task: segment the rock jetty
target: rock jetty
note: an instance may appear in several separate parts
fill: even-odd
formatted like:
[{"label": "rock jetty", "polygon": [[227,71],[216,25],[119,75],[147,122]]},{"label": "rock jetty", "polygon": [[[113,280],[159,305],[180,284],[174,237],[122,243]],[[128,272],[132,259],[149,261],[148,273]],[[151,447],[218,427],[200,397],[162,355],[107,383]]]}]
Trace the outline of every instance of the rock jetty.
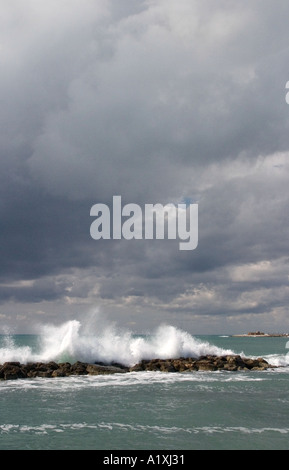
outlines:
[{"label": "rock jetty", "polygon": [[163,359],[144,360],[129,369],[132,371],[152,371],[175,372],[213,371],[222,370],[228,371],[265,370],[270,368],[274,368],[274,366],[270,365],[265,359],[261,358],[254,359],[241,357],[240,355],[227,355],[221,356],[207,355],[196,358],[185,358],[171,359],[167,360]]},{"label": "rock jetty", "polygon": [[263,358],[254,359],[241,357],[240,355],[227,355],[221,356],[207,355],[197,358],[189,357],[187,358],[181,357],[177,359],[161,359],[143,360],[131,367],[127,367],[121,364],[117,363],[106,364],[102,363],[91,363],[77,362],[73,364],[68,362],[58,363],[52,361],[45,363],[41,362],[21,364],[20,362],[6,362],[0,366],[0,380],[10,380],[41,377],[65,377],[73,375],[98,375],[145,371],[153,371],[182,373],[186,372],[207,371],[216,371],[220,370],[227,371],[261,371],[275,368],[276,366],[271,365]]}]

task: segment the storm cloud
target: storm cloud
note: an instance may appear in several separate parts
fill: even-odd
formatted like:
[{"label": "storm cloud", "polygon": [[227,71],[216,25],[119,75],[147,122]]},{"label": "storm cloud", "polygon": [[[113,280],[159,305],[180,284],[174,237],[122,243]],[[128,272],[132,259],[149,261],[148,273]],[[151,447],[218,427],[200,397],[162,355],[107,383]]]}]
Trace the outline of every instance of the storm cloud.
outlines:
[{"label": "storm cloud", "polygon": [[[140,331],[164,322],[181,326],[193,333],[244,332],[253,329],[288,330],[289,161],[289,107],[285,100],[289,69],[288,1],[251,0],[242,2],[182,0],[122,0],[51,0],[47,3],[36,0],[2,0],[0,20],[0,221],[0,321],[20,331],[31,331],[37,320],[60,322],[68,318],[80,318],[91,309],[99,308],[106,317]],[[114,195],[121,195],[124,202],[137,204],[190,202],[199,204],[199,242],[196,250],[181,252],[175,240],[94,240],[90,237],[91,207],[97,203],[111,204]]]}]

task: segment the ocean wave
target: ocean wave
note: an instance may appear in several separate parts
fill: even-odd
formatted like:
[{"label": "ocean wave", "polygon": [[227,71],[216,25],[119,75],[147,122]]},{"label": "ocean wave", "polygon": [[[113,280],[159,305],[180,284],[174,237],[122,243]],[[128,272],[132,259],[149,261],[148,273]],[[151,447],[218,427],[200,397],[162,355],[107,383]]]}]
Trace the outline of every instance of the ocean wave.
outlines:
[{"label": "ocean wave", "polygon": [[127,424],[116,422],[88,423],[86,422],[76,422],[74,423],[42,424],[34,426],[14,424],[6,424],[0,425],[0,434],[18,433],[25,434],[39,434],[61,433],[68,430],[75,431],[90,429],[105,431],[111,431],[119,429],[127,431],[151,433],[172,434],[184,433],[191,434],[206,434],[204,435],[216,434],[235,433],[239,435],[242,434],[262,434],[267,433],[272,434],[289,434],[289,428],[268,427],[252,428],[244,426],[212,426],[190,427],[167,426],[132,424]]},{"label": "ocean wave", "polygon": [[[22,345],[17,344],[16,337],[12,335],[5,335],[1,337],[0,348],[0,363],[18,361],[24,364],[28,362],[47,362],[52,361],[73,363],[77,361],[92,363],[96,362],[109,363],[120,363],[126,366],[132,366],[142,360],[161,359],[169,359],[183,357],[193,357],[197,358],[203,355],[231,355],[237,353],[230,349],[224,349],[194,336],[172,325],[161,325],[153,331],[144,335],[135,335],[131,331],[99,321],[83,321],[82,325],[78,320],[67,321],[60,325],[43,325],[39,326],[38,342],[32,346],[28,344]],[[262,356],[273,366],[281,366],[286,369],[289,365],[289,353],[280,355],[274,354]]]},{"label": "ocean wave", "polygon": [[289,366],[289,353],[282,355],[275,354],[265,355],[264,358],[265,359],[271,364],[278,367],[285,367],[285,368]]},{"label": "ocean wave", "polygon": [[42,361],[74,362],[78,361],[87,362],[101,362],[108,363],[117,362],[130,367],[144,359],[152,359],[156,358],[165,359],[183,357],[196,357],[209,354],[215,355],[234,354],[232,350],[226,350],[198,339],[186,332],[170,325],[162,325],[150,334],[138,336],[129,331],[111,325],[97,329],[93,332],[87,333],[87,325],[82,326],[78,320],[71,320],[59,326],[47,325],[41,327],[39,335],[39,346],[36,352],[29,346],[17,346],[12,337],[7,336],[0,350],[0,362],[17,361],[22,363]]},{"label": "ocean wave", "polygon": [[238,385],[239,382],[250,383],[262,382],[267,380],[266,373],[262,374],[254,374],[243,372],[239,374],[231,374],[219,371],[213,372],[203,372],[199,374],[185,373],[180,374],[146,371],[141,372],[132,372],[124,374],[99,375],[95,376],[80,376],[76,375],[67,377],[59,377],[56,382],[54,378],[35,378],[11,380],[2,382],[0,389],[0,397],[4,394],[10,391],[24,390],[28,392],[38,390],[43,392],[62,393],[93,389],[118,388],[120,392],[124,387],[131,391],[140,389],[143,387],[158,386],[165,387],[175,384],[193,387],[194,390],[210,392],[214,392],[217,386],[219,390],[226,384],[234,384]]}]

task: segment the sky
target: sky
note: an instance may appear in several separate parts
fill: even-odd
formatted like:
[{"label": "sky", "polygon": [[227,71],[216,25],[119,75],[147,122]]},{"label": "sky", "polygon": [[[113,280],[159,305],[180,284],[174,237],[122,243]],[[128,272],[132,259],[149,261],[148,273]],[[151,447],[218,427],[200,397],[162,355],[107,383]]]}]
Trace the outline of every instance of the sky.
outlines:
[{"label": "sky", "polygon": [[[249,331],[289,332],[289,204],[289,105],[286,100],[286,84],[289,79],[289,4],[287,0],[218,0],[15,0],[1,0],[0,17],[0,332],[33,333],[42,324],[58,325],[70,320],[102,319],[135,332],[150,331],[162,324],[170,324],[194,334],[245,333]],[[120,195],[124,204],[177,204],[188,201],[199,206],[198,245],[196,249],[181,251],[177,240],[93,239],[90,234],[92,205],[103,203],[112,208],[113,197]]]}]

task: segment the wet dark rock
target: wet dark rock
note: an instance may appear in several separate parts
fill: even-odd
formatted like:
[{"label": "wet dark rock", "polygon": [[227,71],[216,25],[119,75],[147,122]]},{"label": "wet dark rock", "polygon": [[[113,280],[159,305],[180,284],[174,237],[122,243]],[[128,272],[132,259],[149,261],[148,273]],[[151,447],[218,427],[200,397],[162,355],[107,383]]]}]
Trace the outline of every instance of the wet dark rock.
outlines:
[{"label": "wet dark rock", "polygon": [[118,373],[124,373],[127,371],[123,368],[122,368],[114,366],[108,366],[96,364],[88,364],[86,368],[88,374],[91,375],[102,375]]},{"label": "wet dark rock", "polygon": [[240,355],[233,355],[221,356],[207,355],[196,358],[184,358],[161,360],[157,359],[151,360],[144,360],[129,369],[131,371],[152,371],[175,372],[211,371],[223,370],[227,371],[254,370],[265,370],[271,368],[276,368],[262,358],[254,359],[241,357]]},{"label": "wet dark rock", "polygon": [[21,365],[19,362],[7,362],[0,366],[0,378],[6,380],[11,380],[25,377],[25,375],[22,370]]},{"label": "wet dark rock", "polygon": [[65,377],[73,375],[102,375],[120,373],[150,371],[176,373],[181,373],[215,371],[221,370],[230,372],[239,371],[261,371],[276,368],[268,363],[265,359],[261,358],[254,359],[241,357],[240,355],[225,355],[221,356],[208,355],[197,358],[189,357],[185,358],[161,359],[143,360],[136,364],[130,367],[114,362],[110,364],[98,363],[91,364],[78,361],[72,365],[70,362],[58,363],[51,361],[47,363],[41,362],[21,364],[20,362],[6,362],[0,366],[0,380],[10,380],[39,377]]},{"label": "wet dark rock", "polygon": [[86,364],[82,362],[78,361],[71,366],[71,370],[73,375],[87,375],[87,364]]}]

